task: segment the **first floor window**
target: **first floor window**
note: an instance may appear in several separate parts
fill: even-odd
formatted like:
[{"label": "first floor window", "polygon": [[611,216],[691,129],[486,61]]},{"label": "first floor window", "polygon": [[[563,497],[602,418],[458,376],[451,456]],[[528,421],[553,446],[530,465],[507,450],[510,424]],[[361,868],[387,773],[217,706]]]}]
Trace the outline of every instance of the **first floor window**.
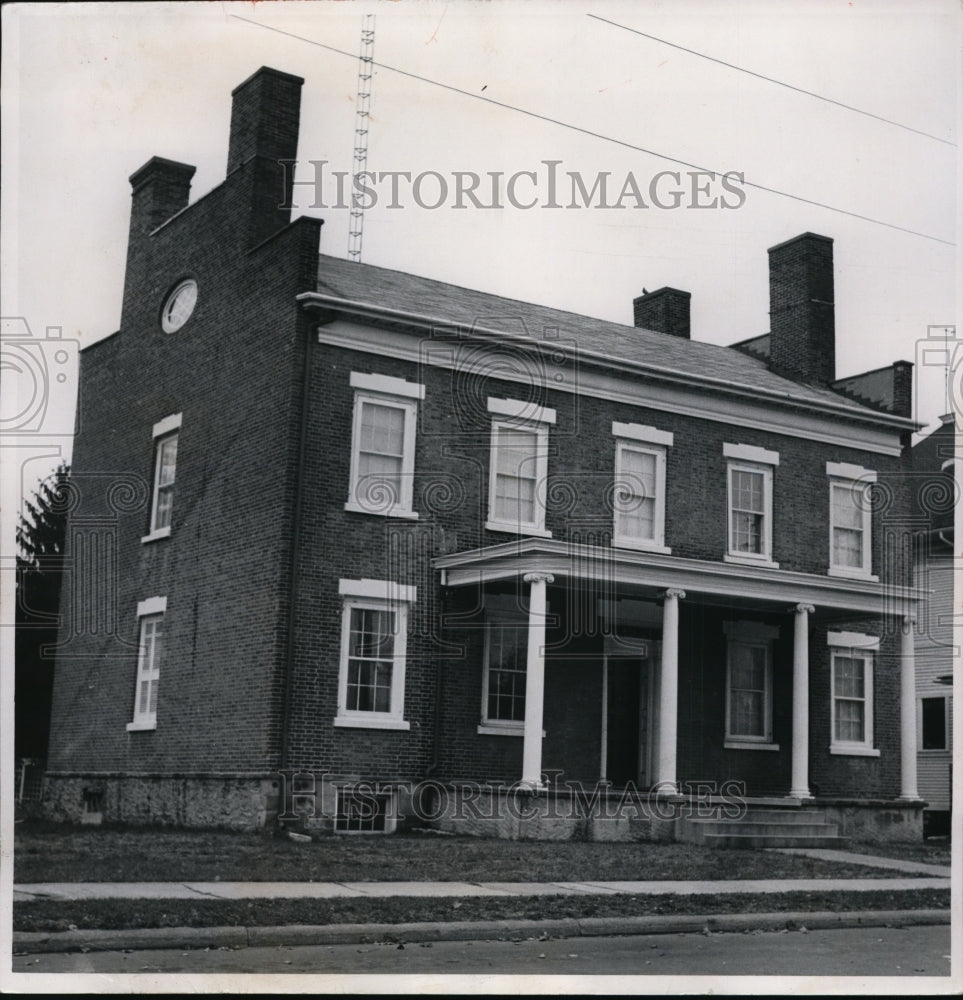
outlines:
[{"label": "first floor window", "polygon": [[152,598],[140,603],[138,607],[139,641],[133,719],[127,729],[155,728],[159,681],[164,658],[164,623],[166,608],[166,598]]},{"label": "first floor window", "polygon": [[403,720],[408,601],[414,599],[415,588],[374,580],[341,580],[339,590],[345,598],[342,615],[341,661],[339,675],[339,709],[335,725],[385,728],[408,728],[408,723]]},{"label": "first floor window", "polygon": [[770,744],[772,740],[772,642],[778,634],[777,628],[761,623],[749,622],[732,622],[725,625],[727,641],[726,708],[726,740],[737,743]]},{"label": "first floor window", "polygon": [[851,633],[829,633],[831,652],[831,686],[832,694],[831,719],[832,735],[831,750],[840,753],[873,752],[873,669],[874,653],[878,646],[879,638]]},{"label": "first floor window", "polygon": [[485,699],[483,721],[499,723],[523,723],[525,714],[526,671],[527,667],[527,623],[522,620],[502,620],[497,619],[486,622],[486,635]]},{"label": "first floor window", "polygon": [[919,750],[947,750],[949,746],[947,736],[948,732],[947,719],[947,698],[943,696],[923,697],[921,701],[921,728]]}]

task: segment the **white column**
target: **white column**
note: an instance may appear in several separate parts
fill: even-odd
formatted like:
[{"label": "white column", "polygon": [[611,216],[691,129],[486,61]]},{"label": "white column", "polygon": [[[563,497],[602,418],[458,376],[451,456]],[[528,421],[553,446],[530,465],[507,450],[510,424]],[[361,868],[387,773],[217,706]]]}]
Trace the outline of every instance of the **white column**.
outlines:
[{"label": "white column", "polygon": [[914,630],[915,617],[907,616],[903,619],[900,647],[901,699],[900,697],[901,719],[901,799],[914,801],[919,800],[917,785],[917,740],[916,715]]},{"label": "white column", "polygon": [[679,599],[686,596],[684,591],[677,589],[667,589],[664,594],[659,722],[658,760],[656,782],[661,791],[677,790],[677,725],[678,703],[678,659]]},{"label": "white column", "polygon": [[797,604],[791,609],[794,613],[793,677],[792,684],[792,746],[790,795],[799,798],[810,798],[808,771],[809,743],[809,615],[815,612],[814,606],[807,604]]},{"label": "white column", "polygon": [[542,788],[542,775],[541,771],[544,691],[544,667],[545,623],[547,606],[546,595],[546,585],[554,580],[553,575],[542,573],[529,573],[524,576],[524,581],[530,584],[528,636],[527,652],[523,749],[522,784],[534,788]]}]

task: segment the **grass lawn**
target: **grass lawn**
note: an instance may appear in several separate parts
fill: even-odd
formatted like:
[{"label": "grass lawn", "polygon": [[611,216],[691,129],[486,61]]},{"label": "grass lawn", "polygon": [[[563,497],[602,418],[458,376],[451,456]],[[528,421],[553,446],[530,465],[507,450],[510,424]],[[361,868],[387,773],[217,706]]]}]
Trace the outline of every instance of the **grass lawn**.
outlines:
[{"label": "grass lawn", "polygon": [[911,843],[878,844],[866,842],[853,842],[849,849],[854,853],[874,854],[882,857],[947,866],[951,865],[951,843],[948,839],[932,839]]},{"label": "grass lawn", "polygon": [[14,874],[15,882],[138,881],[537,881],[874,877],[892,877],[894,872],[765,851],[713,849],[678,843],[612,843],[515,841],[409,833],[386,836],[329,836],[305,845],[265,834],[204,830],[71,826],[26,820],[15,827]]},{"label": "grass lawn", "polygon": [[528,920],[596,917],[773,912],[849,911],[950,908],[949,890],[914,891],[818,892],[792,892],[780,894],[637,897],[628,895],[491,898],[362,898],[358,899],[238,901],[210,900],[141,900],[43,901],[14,903],[14,928],[19,931],[57,932],[75,928],[125,929],[151,927],[261,926],[302,924],[389,923],[515,919]]}]

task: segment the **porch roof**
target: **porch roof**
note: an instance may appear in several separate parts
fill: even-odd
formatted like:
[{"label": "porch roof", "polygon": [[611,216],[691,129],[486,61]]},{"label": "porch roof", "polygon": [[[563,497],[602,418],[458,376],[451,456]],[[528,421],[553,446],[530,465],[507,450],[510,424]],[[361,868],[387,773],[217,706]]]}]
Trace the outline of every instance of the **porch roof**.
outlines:
[{"label": "porch roof", "polygon": [[637,587],[647,590],[684,589],[687,593],[786,605],[805,603],[824,609],[874,614],[905,615],[913,612],[919,597],[917,590],[878,581],[811,574],[761,566],[703,560],[612,547],[587,545],[554,539],[526,538],[434,558],[433,567],[441,572],[443,586],[458,587],[514,578],[532,572],[552,574],[556,579],[604,581],[612,585]]}]

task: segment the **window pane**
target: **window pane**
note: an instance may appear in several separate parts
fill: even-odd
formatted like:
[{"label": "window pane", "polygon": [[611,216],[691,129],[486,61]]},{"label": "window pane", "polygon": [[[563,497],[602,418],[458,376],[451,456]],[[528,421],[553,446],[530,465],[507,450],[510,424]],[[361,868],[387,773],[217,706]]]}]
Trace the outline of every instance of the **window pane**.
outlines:
[{"label": "window pane", "polygon": [[843,528],[833,528],[833,565],[841,567],[863,567],[863,539],[862,532]]},{"label": "window pane", "polygon": [[362,405],[360,450],[364,451],[396,456],[401,456],[403,452],[405,411],[401,407],[383,405],[365,402]]},{"label": "window pane", "polygon": [[176,465],[177,443],[177,437],[173,436],[162,441],[159,447],[158,462],[158,486],[168,485],[174,482]]},{"label": "window pane", "polygon": [[737,469],[732,472],[732,501],[734,509],[763,514],[763,474],[761,473]]},{"label": "window pane", "polygon": [[864,719],[865,707],[864,702],[844,699],[836,699],[836,730],[835,737],[838,741],[857,742],[864,742]]},{"label": "window pane", "polygon": [[739,552],[762,553],[762,533],[763,515],[733,511],[733,551]]},{"label": "window pane", "polygon": [[921,750],[942,750],[947,748],[946,729],[946,713],[945,708],[946,700],[942,697],[922,698],[922,727]]},{"label": "window pane", "polygon": [[859,698],[864,698],[864,664],[862,659],[838,656],[834,658],[835,692],[836,697]]},{"label": "window pane", "polygon": [[488,623],[488,695],[486,709],[488,719],[499,721],[524,721],[525,698],[527,631],[524,627],[499,623]]},{"label": "window pane", "polygon": [[537,434],[533,432],[499,427],[496,431],[496,457],[495,468],[497,472],[534,478],[535,474],[535,458],[537,450]]},{"label": "window pane", "polygon": [[832,485],[833,524],[839,527],[861,530],[863,525],[863,513],[856,502],[858,494],[855,486]]},{"label": "window pane", "polygon": [[732,642],[729,647],[729,724],[730,736],[751,736],[763,738],[767,736],[767,672],[768,650],[763,646]]}]

